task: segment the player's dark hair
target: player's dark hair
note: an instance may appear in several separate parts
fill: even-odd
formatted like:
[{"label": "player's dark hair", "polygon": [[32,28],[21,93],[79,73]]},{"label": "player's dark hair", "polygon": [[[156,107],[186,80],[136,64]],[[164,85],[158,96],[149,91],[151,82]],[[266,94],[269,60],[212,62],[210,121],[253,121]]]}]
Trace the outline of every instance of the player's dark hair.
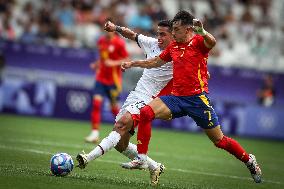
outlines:
[{"label": "player's dark hair", "polygon": [[172,29],[172,24],[170,20],[161,20],[160,22],[159,20],[158,26],[163,27],[168,27],[169,31],[173,30]]},{"label": "player's dark hair", "polygon": [[181,21],[181,25],[193,25],[193,20],[195,17],[190,13],[184,10],[182,10],[178,12],[174,17],[172,21],[172,24],[177,21]]},{"label": "player's dark hair", "polygon": [[110,22],[114,22],[112,17],[107,17],[105,20],[105,22],[110,21]]}]

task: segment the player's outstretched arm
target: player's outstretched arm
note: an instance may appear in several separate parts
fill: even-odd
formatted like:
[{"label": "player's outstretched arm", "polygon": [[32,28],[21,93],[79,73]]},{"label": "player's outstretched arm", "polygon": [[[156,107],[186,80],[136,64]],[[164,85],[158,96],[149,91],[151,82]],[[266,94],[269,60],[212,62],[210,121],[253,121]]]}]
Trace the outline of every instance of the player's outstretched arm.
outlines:
[{"label": "player's outstretched arm", "polygon": [[151,68],[159,67],[168,62],[163,61],[160,57],[155,57],[155,58],[144,60],[140,60],[128,62],[123,62],[121,65],[122,70],[124,70],[128,69],[132,67]]},{"label": "player's outstretched arm", "polygon": [[206,31],[203,27],[203,26],[202,22],[198,19],[193,19],[193,29],[196,34],[202,35],[204,39],[204,43],[206,47],[211,49],[212,48],[215,46],[216,42],[216,40],[213,35]]},{"label": "player's outstretched arm", "polygon": [[109,32],[113,32],[115,31],[119,33],[124,37],[129,39],[135,41],[135,39],[136,35],[138,34],[128,28],[124,27],[122,27],[118,26],[113,23],[109,21],[107,21],[104,26],[104,30],[108,31]]},{"label": "player's outstretched arm", "polygon": [[129,61],[129,58],[128,57],[123,59],[117,60],[113,60],[109,59],[105,61],[105,65],[108,66],[112,67],[115,66],[120,66],[122,63],[123,62]]}]

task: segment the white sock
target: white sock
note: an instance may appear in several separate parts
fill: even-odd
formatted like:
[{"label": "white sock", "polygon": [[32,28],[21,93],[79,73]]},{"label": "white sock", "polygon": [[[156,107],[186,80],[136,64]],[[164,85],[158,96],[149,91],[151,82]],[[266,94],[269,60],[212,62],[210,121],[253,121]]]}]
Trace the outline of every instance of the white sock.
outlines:
[{"label": "white sock", "polygon": [[248,166],[252,164],[253,161],[250,157],[248,161],[248,162],[245,163],[246,166]]},{"label": "white sock", "polygon": [[120,134],[118,132],[114,131],[112,131],[109,135],[102,140],[99,145],[94,148],[87,156],[87,158],[88,162],[97,158],[101,156],[105,153],[109,151],[111,149],[115,147],[121,138]]},{"label": "white sock", "polygon": [[[132,160],[137,156],[138,156],[137,146],[134,144],[129,142],[129,144],[125,151],[124,151],[121,153],[127,157]],[[147,163],[150,170],[153,170],[157,168],[158,167],[158,163],[149,157],[147,155],[145,159],[147,158]]]},{"label": "white sock", "polygon": [[137,150],[137,146],[134,144],[129,142],[129,144],[127,148],[121,153],[130,159],[133,160],[138,154]]},{"label": "white sock", "polygon": [[148,167],[150,170],[154,170],[159,167],[157,162],[152,159],[151,158],[147,156],[147,159]]}]

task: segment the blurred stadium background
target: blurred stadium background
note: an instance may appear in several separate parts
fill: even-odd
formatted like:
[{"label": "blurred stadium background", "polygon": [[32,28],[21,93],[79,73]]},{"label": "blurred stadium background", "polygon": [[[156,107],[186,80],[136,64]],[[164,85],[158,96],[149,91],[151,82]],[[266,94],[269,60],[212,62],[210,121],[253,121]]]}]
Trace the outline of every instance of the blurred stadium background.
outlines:
[{"label": "blurred stadium background", "polygon": [[[282,120],[284,113],[284,1],[280,0],[60,0],[0,0],[0,114],[0,126],[3,139],[9,134],[14,135],[6,127],[29,121],[34,122],[32,117],[69,119],[83,121],[88,121],[90,117],[92,90],[94,79],[94,74],[88,65],[98,58],[96,46],[96,41],[103,32],[101,27],[107,17],[111,17],[116,24],[128,27],[139,33],[155,37],[156,24],[159,20],[173,17],[178,10],[183,9],[191,11],[195,16],[203,21],[205,29],[211,32],[217,39],[217,45],[212,51],[209,61],[209,69],[211,76],[209,83],[210,96],[220,119],[225,134],[251,138],[264,138],[270,140],[281,140],[276,143],[283,149],[284,131]],[[201,132],[190,118],[182,118],[168,122],[156,120],[153,127],[180,131]],[[142,69],[131,69],[124,74],[123,94],[121,100],[122,104],[130,90],[134,88],[138,79],[142,74]],[[132,59],[144,59],[144,55],[136,43],[126,39],[128,49]],[[110,102],[106,101],[104,105],[103,119],[104,123],[114,123],[114,118],[108,110]],[[79,139],[83,141],[84,133],[80,136],[73,134]],[[89,129],[85,126],[86,134]],[[24,119],[18,115],[28,117]]]}]

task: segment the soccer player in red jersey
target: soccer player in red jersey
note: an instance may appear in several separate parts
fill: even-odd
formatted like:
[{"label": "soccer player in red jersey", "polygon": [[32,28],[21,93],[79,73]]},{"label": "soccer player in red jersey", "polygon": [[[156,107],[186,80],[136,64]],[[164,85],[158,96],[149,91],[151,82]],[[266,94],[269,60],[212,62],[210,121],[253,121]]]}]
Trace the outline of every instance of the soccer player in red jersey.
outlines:
[{"label": "soccer player in red jersey", "polygon": [[116,116],[119,110],[117,102],[120,93],[122,88],[122,75],[120,66],[122,62],[127,60],[128,54],[126,50],[125,43],[115,32],[108,32],[99,38],[97,45],[99,52],[99,59],[94,63],[90,65],[91,69],[96,70],[96,80],[93,94],[92,109],[91,115],[92,131],[89,136],[86,137],[85,140],[87,142],[97,143],[99,139],[99,130],[101,119],[101,109],[103,98],[106,97],[110,100],[111,110],[114,116]]},{"label": "soccer player in red jersey", "polygon": [[150,68],[160,66],[169,61],[173,61],[173,89],[171,95],[158,97],[153,100],[147,105],[140,110],[140,122],[138,126],[137,143],[138,156],[130,162],[123,165],[131,169],[137,169],[144,165],[150,139],[151,135],[151,123],[155,118],[167,120],[184,116],[189,116],[202,128],[209,138],[217,147],[225,150],[233,155],[247,166],[255,182],[260,184],[261,180],[261,171],[259,166],[256,161],[255,156],[246,152],[238,142],[233,139],[228,137],[223,134],[216,114],[212,106],[208,97],[207,66],[208,53],[214,46],[216,42],[215,38],[209,33],[205,31],[201,22],[186,11],[179,11],[172,21],[172,33],[175,40],[158,57],[148,60],[125,62],[121,65],[123,69],[127,69],[131,67],[137,67]]}]

